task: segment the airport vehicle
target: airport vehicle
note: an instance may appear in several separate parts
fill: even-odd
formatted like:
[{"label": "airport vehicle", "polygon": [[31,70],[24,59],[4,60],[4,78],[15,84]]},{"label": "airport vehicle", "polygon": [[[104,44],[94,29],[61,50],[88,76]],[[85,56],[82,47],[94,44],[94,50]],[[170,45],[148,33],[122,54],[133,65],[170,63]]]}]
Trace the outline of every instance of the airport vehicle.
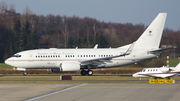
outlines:
[{"label": "airport vehicle", "polygon": [[155,79],[159,78],[162,79],[166,78],[169,79],[172,77],[178,76],[180,73],[180,63],[175,67],[165,67],[165,66],[158,68],[146,68],[141,71],[134,74],[133,73],[133,77],[140,78],[149,77],[153,77]]},{"label": "airport vehicle", "polygon": [[72,49],[58,49],[54,48],[46,49],[40,49],[23,51],[15,54],[11,57],[6,60],[5,61],[6,64],[13,66],[16,70],[20,70],[24,71],[24,75],[27,75],[26,69],[51,69],[52,72],[66,72],[73,71],[73,72],[82,70],[80,75],[92,75],[93,73],[94,72],[90,69],[105,68],[118,67],[132,64],[147,60],[147,59],[151,59],[159,56],[164,49],[159,48],[159,46],[161,39],[164,26],[167,14],[168,13],[159,13],[158,15],[143,33],[137,40],[131,44],[116,48],[97,48],[97,45],[93,48],[89,48],[79,49],[80,48]]}]

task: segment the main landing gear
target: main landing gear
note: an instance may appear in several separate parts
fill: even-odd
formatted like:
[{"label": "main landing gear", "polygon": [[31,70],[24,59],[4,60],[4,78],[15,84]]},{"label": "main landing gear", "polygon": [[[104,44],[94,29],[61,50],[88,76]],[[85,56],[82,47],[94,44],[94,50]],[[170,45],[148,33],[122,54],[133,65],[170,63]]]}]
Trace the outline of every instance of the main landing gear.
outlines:
[{"label": "main landing gear", "polygon": [[87,70],[82,69],[81,74],[83,76],[87,75],[86,74],[90,76],[94,73],[93,72],[92,70],[85,71]]},{"label": "main landing gear", "polygon": [[26,70],[25,72],[24,70],[23,75],[26,76],[27,74]]}]

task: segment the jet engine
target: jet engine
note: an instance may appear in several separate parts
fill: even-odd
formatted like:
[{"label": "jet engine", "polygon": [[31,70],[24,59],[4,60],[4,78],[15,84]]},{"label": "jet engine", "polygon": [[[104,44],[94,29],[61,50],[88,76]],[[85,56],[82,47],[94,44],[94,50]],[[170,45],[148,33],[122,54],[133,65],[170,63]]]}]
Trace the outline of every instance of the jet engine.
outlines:
[{"label": "jet engine", "polygon": [[163,72],[169,72],[170,70],[170,68],[165,67],[161,67],[159,70]]},{"label": "jet engine", "polygon": [[57,68],[51,69],[51,72],[73,72],[80,71],[80,67],[79,63],[73,62],[65,62],[61,63],[58,63],[57,67],[59,68]]}]

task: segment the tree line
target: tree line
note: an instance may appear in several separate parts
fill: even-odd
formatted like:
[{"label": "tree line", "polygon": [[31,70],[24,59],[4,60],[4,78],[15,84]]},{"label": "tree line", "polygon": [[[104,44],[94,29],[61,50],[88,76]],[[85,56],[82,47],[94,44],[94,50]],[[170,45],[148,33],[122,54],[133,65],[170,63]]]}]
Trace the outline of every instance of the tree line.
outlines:
[{"label": "tree line", "polygon": [[[83,18],[80,18],[76,16],[71,17],[56,15],[57,16],[50,14],[45,16],[43,15],[39,15],[33,14],[27,6],[22,14],[16,12],[13,5],[8,6],[2,1],[0,4],[0,61],[5,61],[3,60],[13,55],[14,53],[22,51],[31,49],[46,48],[74,48],[78,46],[80,48],[88,48],[92,47],[96,44],[98,44],[100,48],[117,47],[131,43],[137,40],[137,39],[143,32],[147,27],[143,24],[138,24],[134,25],[131,23],[123,23],[125,24],[120,23],[102,22],[92,18],[87,17]],[[179,46],[180,38],[180,31],[174,31],[170,29],[166,28],[162,38],[161,45],[177,45],[176,53],[180,52],[180,44]]]}]

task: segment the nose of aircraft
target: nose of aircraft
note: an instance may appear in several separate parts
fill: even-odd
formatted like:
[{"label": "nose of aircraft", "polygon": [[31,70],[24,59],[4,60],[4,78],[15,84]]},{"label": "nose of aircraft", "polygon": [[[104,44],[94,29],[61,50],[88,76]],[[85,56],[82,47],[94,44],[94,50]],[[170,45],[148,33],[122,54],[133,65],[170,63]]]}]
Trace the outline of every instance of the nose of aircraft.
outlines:
[{"label": "nose of aircraft", "polygon": [[137,77],[138,74],[136,73],[131,76],[136,77]]},{"label": "nose of aircraft", "polygon": [[10,61],[9,63],[10,59],[11,58],[9,58],[5,60],[5,64],[10,65]]},{"label": "nose of aircraft", "polygon": [[4,63],[7,64],[8,60],[7,62],[7,58]]}]

